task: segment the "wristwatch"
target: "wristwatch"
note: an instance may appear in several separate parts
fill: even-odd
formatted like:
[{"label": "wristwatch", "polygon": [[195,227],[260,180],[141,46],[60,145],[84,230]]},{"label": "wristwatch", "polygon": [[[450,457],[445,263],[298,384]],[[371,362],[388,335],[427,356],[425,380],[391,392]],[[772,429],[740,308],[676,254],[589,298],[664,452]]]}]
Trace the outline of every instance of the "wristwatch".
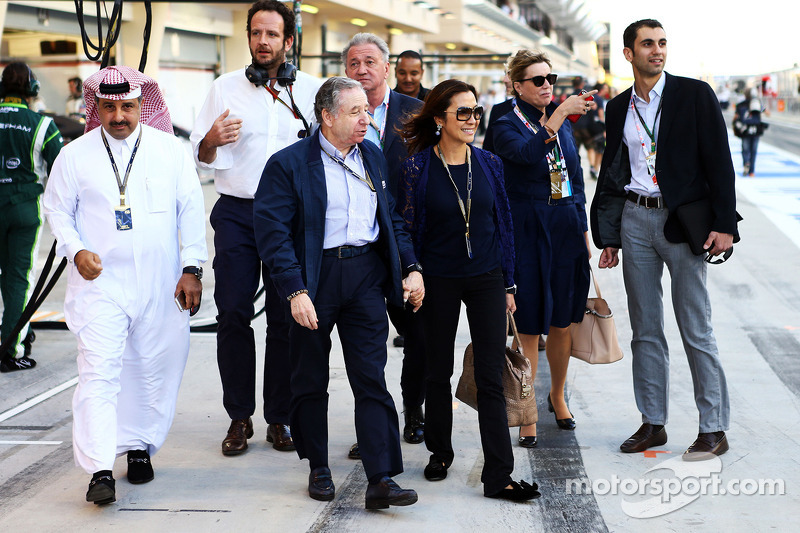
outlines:
[{"label": "wristwatch", "polygon": [[514,285],[505,289],[506,290],[506,294],[516,295],[517,291],[517,287],[515,283]]},{"label": "wristwatch", "polygon": [[418,272],[421,274],[423,273],[423,269],[420,263],[417,262],[412,264],[408,266],[403,269],[403,276],[404,278],[408,276],[411,272]]},{"label": "wristwatch", "polygon": [[198,280],[202,280],[203,274],[203,268],[195,266],[188,266],[184,267],[182,272],[185,274],[192,274],[196,276]]}]

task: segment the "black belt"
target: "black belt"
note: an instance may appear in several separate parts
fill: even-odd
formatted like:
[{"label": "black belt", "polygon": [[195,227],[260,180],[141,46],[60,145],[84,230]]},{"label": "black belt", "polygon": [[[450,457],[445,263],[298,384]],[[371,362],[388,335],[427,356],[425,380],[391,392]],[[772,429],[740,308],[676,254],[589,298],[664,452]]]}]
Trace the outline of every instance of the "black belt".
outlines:
[{"label": "black belt", "polygon": [[367,245],[358,246],[346,245],[334,248],[326,249],[323,250],[323,256],[334,257],[341,259],[356,257],[367,253],[370,249],[371,244],[365,244]]},{"label": "black belt", "polygon": [[627,200],[647,208],[657,208],[661,209],[666,207],[663,200],[663,197],[649,197],[641,195],[631,191],[628,191],[627,196]]}]

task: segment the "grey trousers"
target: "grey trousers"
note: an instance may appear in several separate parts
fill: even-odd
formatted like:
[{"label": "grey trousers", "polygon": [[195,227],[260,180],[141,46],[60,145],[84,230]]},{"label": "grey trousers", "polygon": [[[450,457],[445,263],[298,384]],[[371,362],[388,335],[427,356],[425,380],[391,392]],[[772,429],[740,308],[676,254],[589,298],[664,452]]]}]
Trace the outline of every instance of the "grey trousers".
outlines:
[{"label": "grey trousers", "polygon": [[632,331],[633,377],[635,398],[644,423],[662,425],[668,422],[669,352],[664,331],[663,293],[661,281],[664,263],[670,271],[673,307],[693,381],[695,401],[699,412],[699,433],[722,431],[729,429],[730,409],[726,379],[721,365],[711,322],[711,307],[706,286],[707,266],[702,256],[693,255],[686,243],[669,243],[664,236],[663,229],[668,213],[667,209],[646,208],[629,201],[624,206],[622,221],[622,257],[624,281],[627,294]]}]

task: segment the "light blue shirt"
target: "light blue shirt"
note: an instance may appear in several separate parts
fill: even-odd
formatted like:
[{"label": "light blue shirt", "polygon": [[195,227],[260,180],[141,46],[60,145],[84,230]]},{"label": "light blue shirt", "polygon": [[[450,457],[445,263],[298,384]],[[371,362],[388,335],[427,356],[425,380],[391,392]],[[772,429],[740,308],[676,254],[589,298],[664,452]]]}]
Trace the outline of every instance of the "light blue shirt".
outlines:
[{"label": "light blue shirt", "polygon": [[368,113],[374,122],[382,131],[378,132],[370,121],[365,138],[382,150],[381,139],[385,139],[385,131],[387,119],[388,108],[388,104],[391,92],[387,85],[383,101],[375,108],[374,113]]},{"label": "light blue shirt", "polygon": [[377,196],[368,185],[353,175],[333,159],[328,154],[343,160],[347,166],[364,179],[367,175],[360,150],[357,144],[348,153],[346,157],[327,140],[320,131],[321,158],[324,166],[327,194],[327,202],[323,248],[328,249],[345,245],[360,246],[377,241],[379,230],[376,214],[377,210]]},{"label": "light blue shirt", "polygon": [[[657,184],[653,182],[653,177],[648,171],[644,153],[641,146],[641,141],[643,139],[649,154],[651,140],[639,118],[628,102],[627,112],[623,134],[623,141],[628,148],[630,165],[632,177],[630,184],[625,186],[625,190],[649,197],[661,197],[661,192]],[[642,117],[657,139],[660,126],[661,114],[656,117],[664,88],[666,76],[662,71],[661,77],[649,93],[649,103],[639,97],[633,88],[632,92],[635,105]],[[658,158],[656,156],[656,168]],[[641,139],[639,135],[641,130]]]}]

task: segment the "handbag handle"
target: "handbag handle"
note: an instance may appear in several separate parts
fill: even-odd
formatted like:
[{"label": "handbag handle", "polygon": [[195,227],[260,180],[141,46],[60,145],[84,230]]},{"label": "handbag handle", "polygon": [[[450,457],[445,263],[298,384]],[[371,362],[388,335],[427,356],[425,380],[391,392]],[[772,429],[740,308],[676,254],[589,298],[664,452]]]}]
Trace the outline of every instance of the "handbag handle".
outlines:
[{"label": "handbag handle", "polygon": [[513,338],[520,353],[524,354],[521,341],[520,340],[519,335],[513,314],[509,311],[507,311],[507,321],[506,330],[508,330],[509,323],[510,324],[512,331]]},{"label": "handbag handle", "polygon": [[597,280],[596,276],[590,264],[590,275],[593,281],[594,287],[598,298],[602,298],[601,292]]}]

